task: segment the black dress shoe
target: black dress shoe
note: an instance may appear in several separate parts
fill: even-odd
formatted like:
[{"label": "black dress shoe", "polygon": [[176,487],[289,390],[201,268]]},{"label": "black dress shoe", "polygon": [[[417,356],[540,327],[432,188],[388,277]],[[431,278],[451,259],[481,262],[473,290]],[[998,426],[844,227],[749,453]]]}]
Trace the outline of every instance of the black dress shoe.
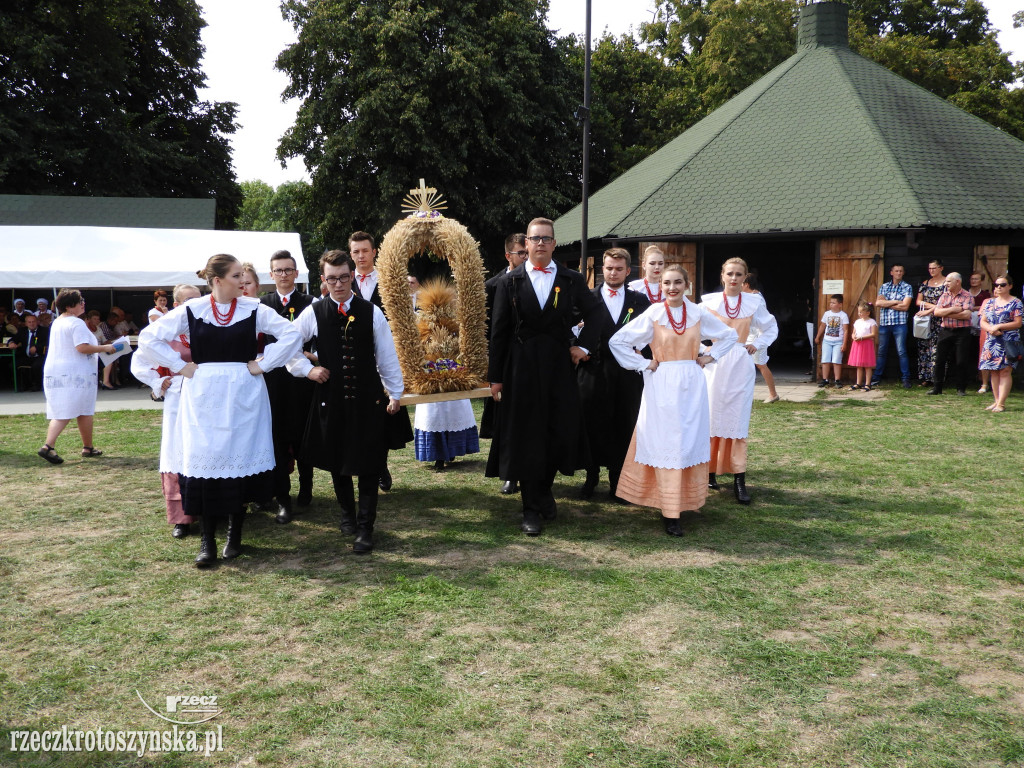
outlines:
[{"label": "black dress shoe", "polygon": [[516,493],[518,490],[518,484],[516,480],[506,480],[503,484],[501,488],[501,494],[508,495]]},{"label": "black dress shoe", "polygon": [[524,517],[521,527],[522,532],[528,536],[537,536],[541,534],[542,528],[540,521],[533,517],[527,518]]},{"label": "black dress shoe", "polygon": [[190,534],[190,526],[187,524],[175,524],[172,531],[172,536],[177,539],[185,538]]},{"label": "black dress shoe", "polygon": [[942,390],[938,388],[933,387],[933,388],[926,392],[926,395],[940,395],[942,394]]},{"label": "black dress shoe", "polygon": [[292,518],[290,504],[286,504],[279,502],[275,519],[278,524],[286,524],[291,522]]},{"label": "black dress shoe", "polygon": [[684,533],[680,519],[676,518],[669,518],[662,516],[666,534],[676,537],[682,537]]},{"label": "black dress shoe", "polygon": [[379,480],[378,485],[381,490],[386,492],[391,490],[393,483],[393,479],[389,470],[386,466]]},{"label": "black dress shoe", "polygon": [[433,469],[438,472],[444,471],[445,467],[444,460],[439,459],[434,462]]}]

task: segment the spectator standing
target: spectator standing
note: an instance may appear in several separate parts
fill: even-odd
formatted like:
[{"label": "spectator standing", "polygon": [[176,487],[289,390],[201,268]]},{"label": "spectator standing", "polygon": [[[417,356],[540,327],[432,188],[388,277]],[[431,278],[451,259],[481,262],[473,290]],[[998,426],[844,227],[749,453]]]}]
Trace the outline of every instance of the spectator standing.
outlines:
[{"label": "spectator standing", "polygon": [[870,381],[872,372],[876,365],[876,358],[875,345],[878,333],[878,324],[871,316],[871,306],[866,302],[862,301],[857,303],[857,318],[853,324],[852,345],[848,364],[856,369],[856,382],[849,389],[870,391],[872,387]]},{"label": "spectator standing", "polygon": [[947,362],[952,358],[954,362],[954,375],[958,396],[966,396],[966,385],[971,357],[971,343],[973,338],[970,333],[971,315],[974,305],[973,297],[963,288],[961,274],[952,271],[944,280],[945,291],[933,306],[933,316],[939,319],[940,325],[936,350],[933,386],[927,394],[938,395],[942,393]]},{"label": "spectator standing", "polygon": [[[925,339],[918,339],[918,376],[920,385],[932,385],[935,375],[934,371],[940,321],[933,313],[935,306],[945,289],[942,260],[934,259],[928,265],[929,278],[922,282],[919,288],[917,300],[918,311],[916,315],[930,317],[929,336]],[[937,377],[942,380],[944,372]]]},{"label": "spectator standing", "polygon": [[907,348],[907,326],[908,314],[913,298],[913,287],[902,279],[906,271],[902,264],[896,263],[890,269],[891,280],[886,282],[880,287],[875,303],[879,309],[878,332],[877,366],[871,378],[870,387],[877,387],[880,383],[886,366],[890,342],[894,342],[898,357],[901,383],[904,389],[910,389],[910,366]]},{"label": "spectator standing", "polygon": [[[758,348],[753,357],[757,371],[759,371],[764,379],[770,395],[763,402],[767,404],[778,402],[780,398],[776,390],[774,377],[767,365],[769,357],[767,347],[763,348]],[[757,280],[754,274],[748,274],[743,286],[743,292],[761,295],[757,287]],[[752,337],[746,342],[753,344],[759,331],[752,328]]]},{"label": "spectator standing", "polygon": [[981,353],[980,367],[991,372],[991,380],[994,403],[985,408],[995,413],[1002,412],[1012,387],[1012,371],[1015,361],[1008,359],[1006,345],[1008,341],[1020,342],[1020,332],[1024,307],[1020,299],[1010,295],[1010,288],[1014,285],[1008,274],[1004,273],[996,278],[993,284],[995,296],[987,300],[981,311],[981,326],[987,335],[985,346]]},{"label": "spectator standing", "polygon": [[[848,345],[849,318],[843,309],[843,295],[834,293],[830,298],[829,309],[824,312],[819,322],[819,328],[815,340],[821,347],[821,356],[822,378],[818,386],[822,388],[832,384],[837,388],[841,387],[842,359]],[[835,379],[829,379],[830,369]]]}]

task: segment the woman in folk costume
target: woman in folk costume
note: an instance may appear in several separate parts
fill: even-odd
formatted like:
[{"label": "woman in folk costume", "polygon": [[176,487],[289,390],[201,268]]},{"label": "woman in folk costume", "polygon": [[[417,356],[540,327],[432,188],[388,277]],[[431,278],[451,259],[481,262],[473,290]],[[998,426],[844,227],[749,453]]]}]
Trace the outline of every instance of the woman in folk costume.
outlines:
[{"label": "woman in folk costume", "polygon": [[[710,436],[707,384],[701,369],[713,368],[737,343],[737,333],[704,307],[696,305],[684,297],[690,283],[688,274],[680,265],[671,264],[663,270],[661,287],[665,300],[653,305],[613,335],[608,344],[620,366],[644,373],[644,386],[638,419],[616,489],[617,496],[632,502],[661,509],[666,534],[682,537],[681,511],[698,510],[706,502]],[[701,340],[707,338],[716,340],[706,354],[700,354]],[[653,353],[653,360],[644,359],[638,351],[649,344]]]},{"label": "woman in folk costume", "polygon": [[[143,330],[138,343],[147,359],[184,376],[179,405],[180,455],[171,460],[181,468],[183,502],[190,515],[202,517],[201,544],[196,566],[203,569],[216,563],[215,529],[218,518],[228,517],[227,543],[222,556],[229,560],[241,553],[241,532],[246,502],[270,497],[274,462],[269,401],[262,373],[283,364],[300,352],[301,340],[293,325],[256,299],[242,296],[242,265],[232,255],[213,255],[199,276],[207,280],[212,289],[211,296],[189,300]],[[186,363],[170,343],[188,333],[193,362]],[[278,341],[267,346],[257,361],[257,332],[275,336]]]},{"label": "woman in folk costume", "polygon": [[750,504],[750,498],[745,485],[748,434],[756,371],[754,353],[768,348],[778,335],[777,320],[768,312],[761,294],[742,293],[742,285],[749,272],[745,260],[733,257],[723,264],[721,276],[724,291],[703,296],[700,304],[737,331],[739,338],[748,340],[744,346],[737,345],[716,365],[705,368],[710,400],[711,432],[711,454],[708,483],[710,488],[719,489],[715,474],[723,472],[734,474],[734,492],[739,504]]},{"label": "woman in folk costume", "polygon": [[[183,377],[172,374],[169,369],[150,362],[143,353],[136,352],[131,358],[130,369],[137,380],[151,388],[151,397],[155,400],[163,400],[162,436],[159,468],[166,508],[167,522],[173,526],[172,533],[173,538],[183,538],[190,534],[190,524],[195,521],[183,508],[178,478],[181,467],[171,462],[182,454],[175,444],[181,441],[181,429],[178,419],[179,403]],[[180,284],[173,289],[174,308],[201,295],[198,288],[188,284]],[[182,358],[186,363],[191,362],[191,353],[188,335],[183,333],[169,344]],[[159,316],[153,323],[163,318]]]}]

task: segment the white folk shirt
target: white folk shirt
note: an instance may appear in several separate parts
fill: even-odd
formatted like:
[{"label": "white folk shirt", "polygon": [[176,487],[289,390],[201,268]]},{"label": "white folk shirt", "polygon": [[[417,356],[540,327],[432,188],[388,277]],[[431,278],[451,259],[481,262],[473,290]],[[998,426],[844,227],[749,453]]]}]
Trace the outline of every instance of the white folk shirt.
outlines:
[{"label": "white folk shirt", "polygon": [[546,268],[541,269],[535,268],[531,262],[527,262],[526,269],[539,303],[543,309],[553,287],[557,270],[556,264],[552,260]]},{"label": "white folk shirt", "polygon": [[359,291],[362,298],[369,301],[378,283],[378,273],[375,269],[366,275],[361,275],[358,273],[353,273],[353,279]]},{"label": "white folk shirt", "polygon": [[[624,302],[624,291],[628,289],[623,285],[616,289],[611,289],[606,284],[602,286],[601,294],[605,304],[613,320],[617,321],[621,313]],[[615,296],[611,295],[614,290]]]}]

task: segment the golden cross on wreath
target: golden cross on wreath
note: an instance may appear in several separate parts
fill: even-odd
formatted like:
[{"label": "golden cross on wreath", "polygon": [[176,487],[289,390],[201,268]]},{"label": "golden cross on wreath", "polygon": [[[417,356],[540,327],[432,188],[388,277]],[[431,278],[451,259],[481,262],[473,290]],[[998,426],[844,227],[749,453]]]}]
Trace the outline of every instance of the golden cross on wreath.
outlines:
[{"label": "golden cross on wreath", "polygon": [[447,209],[446,202],[437,192],[436,188],[425,187],[425,179],[420,179],[418,188],[411,189],[403,200],[403,206],[402,210],[404,213],[427,212]]}]

